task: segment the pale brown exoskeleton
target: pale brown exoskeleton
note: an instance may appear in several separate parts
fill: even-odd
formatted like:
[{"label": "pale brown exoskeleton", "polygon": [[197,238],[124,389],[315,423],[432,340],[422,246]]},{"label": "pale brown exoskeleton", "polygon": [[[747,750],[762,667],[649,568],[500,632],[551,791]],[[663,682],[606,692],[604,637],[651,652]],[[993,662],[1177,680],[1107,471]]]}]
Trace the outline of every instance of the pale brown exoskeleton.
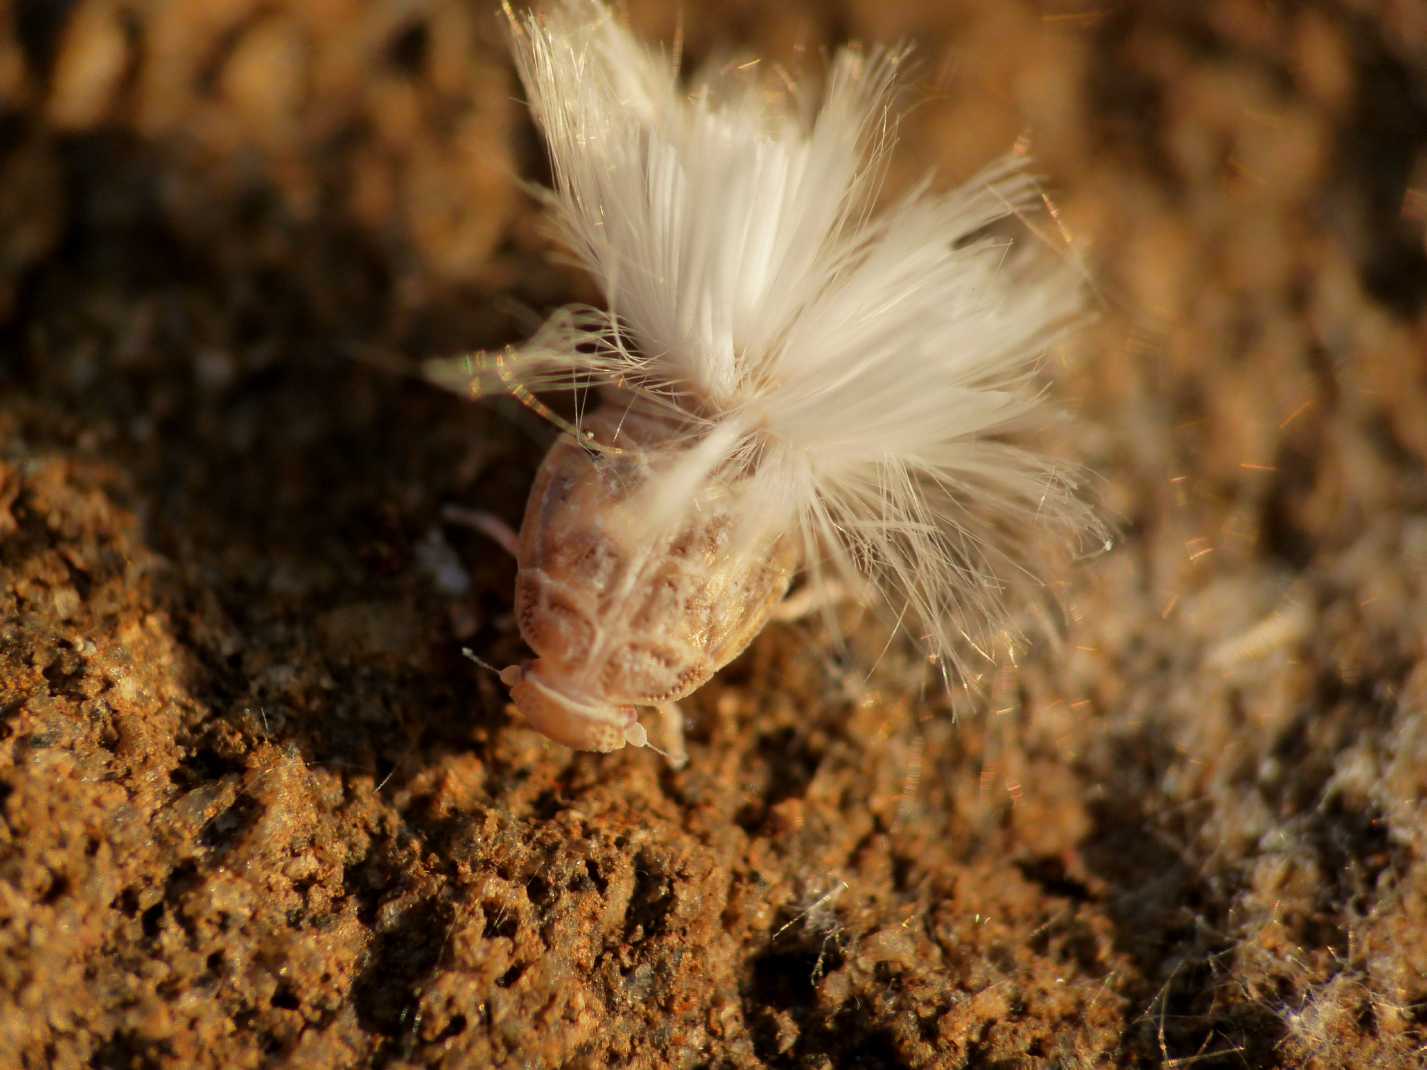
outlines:
[{"label": "pale brown exoskeleton", "polygon": [[605,752],[648,743],[635,707],[655,707],[663,713],[662,742],[675,765],[685,760],[679,714],[672,704],[694,692],[750,644],[785,596],[799,559],[793,538],[774,536],[739,547],[739,517],[731,511],[737,493],[720,495],[716,479],[700,490],[702,507],[684,510],[682,523],[650,530],[646,489],[669,426],[656,416],[602,410],[584,423],[586,441],[622,443],[617,451],[593,449],[568,435],[557,440],[541,465],[530,494],[517,545],[516,614],[521,634],[538,658],[501,672],[515,705],[533,727],[551,739],[577,749]]}]

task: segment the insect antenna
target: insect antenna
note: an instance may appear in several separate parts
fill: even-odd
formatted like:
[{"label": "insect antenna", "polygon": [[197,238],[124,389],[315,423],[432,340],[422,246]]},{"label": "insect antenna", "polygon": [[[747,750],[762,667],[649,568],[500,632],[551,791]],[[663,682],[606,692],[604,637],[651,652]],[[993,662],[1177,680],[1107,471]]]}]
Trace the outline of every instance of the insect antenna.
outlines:
[{"label": "insect antenna", "polygon": [[481,658],[477,655],[468,647],[461,647],[461,655],[478,666],[500,676],[502,671],[489,662]]},{"label": "insect antenna", "polygon": [[500,669],[476,655],[469,647],[463,647],[461,651],[462,655],[480,667],[494,673],[500,680],[502,684],[508,687],[512,686],[521,679],[524,671],[522,667],[518,665],[508,666],[505,670]]},{"label": "insect antenna", "polygon": [[669,751],[661,748],[646,738],[643,747],[654,752],[663,758],[672,765],[678,765],[679,763]]}]

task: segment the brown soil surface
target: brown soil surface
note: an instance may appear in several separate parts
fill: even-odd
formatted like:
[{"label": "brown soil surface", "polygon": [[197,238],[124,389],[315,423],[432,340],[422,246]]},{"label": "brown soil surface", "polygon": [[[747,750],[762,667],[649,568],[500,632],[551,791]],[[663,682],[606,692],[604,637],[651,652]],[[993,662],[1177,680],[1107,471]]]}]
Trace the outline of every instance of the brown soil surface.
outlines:
[{"label": "brown soil surface", "polygon": [[[844,39],[917,41],[920,59],[893,187],[932,168],[949,183],[1029,133],[1069,237],[1104,301],[1098,322],[1056,368],[1057,392],[1080,419],[1063,448],[1090,463],[1119,544],[1065,575],[1066,637],[1037,643],[952,706],[896,648],[868,675],[880,632],[839,658],[816,625],[776,626],[690,703],[692,763],[672,773],[653,754],[576,755],[542,741],[507,711],[499,683],[459,656],[464,644],[502,665],[521,653],[510,619],[513,565],[488,543],[440,518],[449,502],[516,517],[550,430],[512,401],[473,407],[374,365],[520,340],[546,308],[596,294],[558,261],[519,182],[545,175],[488,3],[333,0],[16,0],[0,5],[0,1067],[1356,1067],[1427,1064],[1427,6],[1409,0],[1048,5],[890,0],[683,5],[686,54],[742,43],[788,63]],[[672,41],[675,5],[639,0],[630,14],[645,34]]]}]

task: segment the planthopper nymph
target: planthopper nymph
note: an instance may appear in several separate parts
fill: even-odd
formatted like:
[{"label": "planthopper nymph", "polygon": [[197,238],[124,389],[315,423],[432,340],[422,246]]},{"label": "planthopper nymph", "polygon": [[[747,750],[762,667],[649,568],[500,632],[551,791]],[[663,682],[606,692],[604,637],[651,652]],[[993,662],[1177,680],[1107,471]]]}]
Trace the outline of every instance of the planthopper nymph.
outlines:
[{"label": "planthopper nymph", "polygon": [[676,763],[685,758],[677,706],[753,640],[800,574],[809,591],[871,591],[947,665],[1001,624],[1005,589],[1037,576],[1035,546],[1046,531],[1065,545],[1099,530],[1062,469],[1017,441],[1045,416],[1037,363],[1082,314],[1080,281],[1057,258],[1010,240],[998,223],[1031,210],[1039,194],[1020,157],[1008,156],[950,193],[924,184],[879,211],[874,209],[895,127],[890,98],[905,49],[842,49],[813,86],[740,60],[713,64],[683,81],[670,58],[643,44],[598,0],[565,0],[531,14],[507,13],[516,67],[553,162],[554,187],[545,197],[562,240],[602,287],[606,306],[559,309],[525,346],[499,355],[431,362],[430,377],[456,390],[511,389],[537,405],[529,391],[569,388],[598,395],[599,407],[566,427],[538,471],[518,538],[517,622],[536,658],[501,672],[517,708],[535,729],[570,747],[599,751],[651,744],[640,710],[663,711],[655,736]]}]

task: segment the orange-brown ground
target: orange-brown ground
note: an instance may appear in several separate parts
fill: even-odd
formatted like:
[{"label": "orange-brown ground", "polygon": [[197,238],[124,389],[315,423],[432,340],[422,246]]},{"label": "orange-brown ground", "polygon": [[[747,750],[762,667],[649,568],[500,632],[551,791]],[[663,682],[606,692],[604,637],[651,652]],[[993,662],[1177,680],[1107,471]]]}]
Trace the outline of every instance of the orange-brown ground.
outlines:
[{"label": "orange-brown ground", "polygon": [[[541,741],[506,712],[500,685],[459,656],[463,644],[502,664],[521,650],[509,620],[513,565],[477,535],[442,523],[443,504],[477,505],[514,520],[549,429],[512,402],[473,407],[374,366],[518,340],[552,304],[595,297],[587,280],[558,264],[519,182],[545,171],[487,3],[332,0],[10,0],[0,23],[0,1067],[60,1067],[1417,1067],[1427,1056],[1427,6],[1405,0],[1010,5],[906,0],[683,5],[686,53],[741,43],[789,63],[842,39],[917,41],[920,61],[893,186],[931,169],[953,182],[1028,131],[1067,231],[1103,301],[1100,320],[1055,368],[1058,394],[1080,419],[1062,447],[1095,469],[1119,545],[1065,576],[1066,639],[1034,646],[950,713],[913,658],[894,650],[867,680],[879,635],[836,658],[813,625],[775,628],[692,702],[692,763],[675,774],[651,754],[575,755]],[[674,38],[674,5],[638,0],[631,17],[650,36]]]}]

